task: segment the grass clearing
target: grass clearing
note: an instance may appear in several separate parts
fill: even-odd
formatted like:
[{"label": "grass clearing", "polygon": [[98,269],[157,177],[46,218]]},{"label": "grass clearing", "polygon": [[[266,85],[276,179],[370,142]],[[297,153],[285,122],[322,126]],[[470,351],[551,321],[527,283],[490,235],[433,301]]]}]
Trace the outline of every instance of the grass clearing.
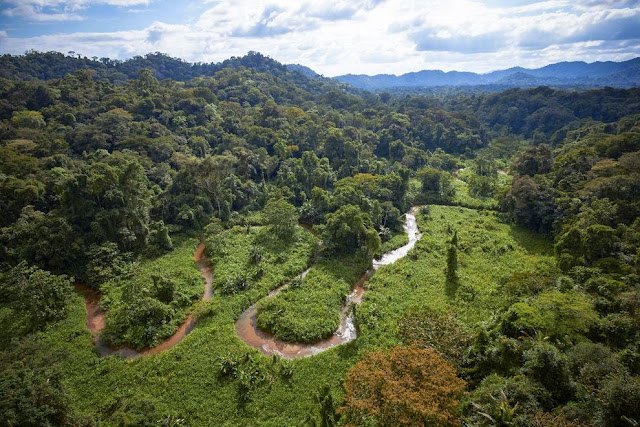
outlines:
[{"label": "grass clearing", "polygon": [[[509,277],[516,271],[536,271],[552,268],[554,261],[551,241],[542,236],[536,235],[502,222],[499,214],[491,211],[478,211],[460,207],[438,206],[431,205],[427,216],[421,213],[417,215],[418,224],[423,236],[414,249],[408,256],[389,266],[382,267],[368,282],[369,290],[357,312],[357,319],[363,338],[381,342],[393,343],[398,319],[410,308],[426,307],[444,312],[453,309],[460,320],[471,329],[478,322],[488,319],[496,308],[501,306],[502,299],[497,290],[501,281]],[[446,249],[454,231],[458,232],[459,247],[458,253],[460,285],[454,297],[448,296],[445,290]]]}]

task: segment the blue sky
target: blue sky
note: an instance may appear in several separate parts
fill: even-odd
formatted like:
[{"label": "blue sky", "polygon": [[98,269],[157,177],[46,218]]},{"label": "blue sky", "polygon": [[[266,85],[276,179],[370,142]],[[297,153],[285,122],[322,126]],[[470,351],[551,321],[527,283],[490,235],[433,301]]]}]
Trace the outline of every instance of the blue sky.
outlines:
[{"label": "blue sky", "polygon": [[190,61],[216,62],[251,51],[259,51],[285,63],[300,63],[328,76],[350,73],[384,73],[397,74],[424,69],[437,69],[483,72],[515,66],[536,67],[559,61],[627,60],[640,55],[640,0],[588,0],[578,1],[556,0],[448,0],[444,1],[422,0],[204,0],[0,0],[0,53],[20,54],[30,49],[45,51],[76,52],[84,55],[125,59],[135,55],[159,51]]}]

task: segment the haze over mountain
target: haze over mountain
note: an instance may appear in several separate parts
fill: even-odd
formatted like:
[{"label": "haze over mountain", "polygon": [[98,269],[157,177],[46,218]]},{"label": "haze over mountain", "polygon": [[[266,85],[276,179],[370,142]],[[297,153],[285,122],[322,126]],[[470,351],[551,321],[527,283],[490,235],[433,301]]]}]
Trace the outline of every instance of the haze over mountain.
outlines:
[{"label": "haze over mountain", "polygon": [[335,79],[359,88],[370,90],[374,90],[394,88],[414,88],[444,86],[456,86],[467,85],[471,86],[486,85],[491,85],[511,87],[529,87],[545,85],[552,86],[591,86],[634,87],[640,85],[640,57],[622,62],[615,62],[611,61],[588,63],[580,61],[572,62],[561,62],[534,69],[515,67],[483,74],[454,71],[446,72],[439,70],[425,70],[403,74],[399,76],[388,74],[380,74],[371,76],[360,74],[349,74],[335,77]]}]

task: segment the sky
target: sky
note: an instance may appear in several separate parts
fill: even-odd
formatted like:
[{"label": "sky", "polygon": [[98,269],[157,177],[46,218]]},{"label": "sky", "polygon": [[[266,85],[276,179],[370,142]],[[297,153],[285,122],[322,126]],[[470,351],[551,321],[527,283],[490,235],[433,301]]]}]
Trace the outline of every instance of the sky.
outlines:
[{"label": "sky", "polygon": [[348,74],[399,74],[427,69],[485,72],[517,66],[533,68],[561,61],[622,61],[640,56],[640,0],[445,0],[271,0],[0,0],[0,53],[22,54],[29,50],[71,52],[89,57],[125,59],[151,52],[160,52],[192,62],[217,62],[252,51],[260,52],[284,63],[302,64],[326,76]]}]

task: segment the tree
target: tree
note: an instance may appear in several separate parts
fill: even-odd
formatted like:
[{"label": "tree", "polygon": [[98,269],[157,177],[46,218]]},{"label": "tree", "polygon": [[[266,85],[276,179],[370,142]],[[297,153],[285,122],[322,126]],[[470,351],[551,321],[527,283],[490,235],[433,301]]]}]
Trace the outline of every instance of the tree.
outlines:
[{"label": "tree", "polygon": [[40,129],[45,128],[46,125],[43,116],[40,112],[36,111],[20,111],[18,112],[14,112],[11,120],[13,124],[17,127],[23,127],[27,128]]},{"label": "tree", "polygon": [[345,405],[338,411],[346,417],[347,424],[364,424],[368,420],[383,425],[458,425],[457,408],[459,399],[465,387],[465,381],[457,377],[455,370],[450,364],[430,348],[422,349],[394,347],[391,351],[375,350],[356,363],[347,373],[344,384],[345,392]]},{"label": "tree", "polygon": [[49,272],[28,265],[23,261],[0,277],[0,294],[4,300],[9,302],[11,307],[15,310],[15,314],[26,318],[26,325],[29,330],[41,330],[50,322],[66,317],[68,303],[71,296],[72,279],[64,275],[54,275]]},{"label": "tree", "polygon": [[102,283],[122,275],[127,272],[132,268],[131,253],[127,252],[121,252],[115,243],[111,242],[107,242],[99,246],[95,245],[90,247],[87,253],[89,260],[85,272],[85,283],[95,289],[99,289]]},{"label": "tree", "polygon": [[430,199],[437,200],[435,201],[447,200],[453,197],[455,190],[454,190],[452,177],[449,173],[430,167],[419,170],[417,175],[422,185],[422,193]]},{"label": "tree", "polygon": [[295,207],[282,198],[273,198],[268,201],[262,213],[264,219],[267,224],[269,224],[271,230],[279,239],[286,240],[292,238],[295,233],[295,231],[298,219],[298,214]]},{"label": "tree", "polygon": [[91,424],[86,420],[76,419],[70,407],[70,399],[63,384],[63,378],[60,367],[60,362],[66,358],[69,354],[51,349],[38,335],[30,335],[24,338],[14,340],[10,346],[0,352],[0,405],[0,424],[8,426],[19,426],[82,425]]},{"label": "tree", "polygon": [[533,336],[536,332],[541,332],[557,340],[574,340],[580,336],[586,334],[593,326],[597,325],[599,319],[592,302],[585,296],[577,292],[571,292],[563,293],[556,290],[541,292],[531,303],[520,302],[512,305],[506,315],[503,326],[503,332],[515,338],[521,335],[522,330]]},{"label": "tree", "polygon": [[367,251],[371,255],[378,253],[380,249],[381,242],[377,232],[373,226],[372,221],[369,214],[361,211],[357,206],[351,205],[344,205],[335,212],[326,215],[326,222],[324,230],[324,242],[327,248],[339,251],[351,252],[360,249]]},{"label": "tree", "polygon": [[546,144],[542,144],[536,147],[532,147],[528,149],[513,163],[512,168],[514,172],[520,175],[527,175],[532,176],[538,174],[543,174],[549,172],[551,169],[552,159],[552,155],[550,146]]},{"label": "tree", "polygon": [[319,427],[336,427],[339,416],[336,412],[334,400],[329,386],[326,385],[321,387],[314,397],[314,399],[319,408],[320,420]]},{"label": "tree", "polygon": [[525,361],[522,370],[528,377],[539,382],[551,393],[556,402],[565,402],[572,397],[574,390],[574,385],[571,379],[567,357],[554,346],[544,341],[534,340],[532,348],[524,352],[523,356]]},{"label": "tree", "polygon": [[596,224],[587,228],[584,235],[582,245],[586,259],[589,261],[595,261],[599,259],[612,256],[619,249],[620,241],[616,235],[614,229],[605,225]]},{"label": "tree", "polygon": [[453,296],[458,288],[459,284],[458,267],[458,259],[457,250],[458,242],[457,231],[455,231],[447,251],[447,255],[445,273],[445,285],[446,291],[449,296]]},{"label": "tree", "polygon": [[544,184],[540,184],[528,175],[515,178],[509,191],[504,197],[502,201],[503,206],[507,209],[515,222],[519,225],[536,232],[546,233],[550,231],[554,219],[555,209],[552,190]]},{"label": "tree", "polygon": [[238,159],[231,155],[225,155],[223,156],[207,156],[200,165],[199,172],[196,179],[196,183],[212,200],[217,210],[217,216],[225,221],[230,213],[231,205],[234,199],[234,195],[230,188],[230,183],[229,179],[233,174],[233,169]]},{"label": "tree", "polygon": [[491,176],[487,176],[476,174],[471,177],[468,181],[468,185],[470,194],[475,196],[484,197],[492,197],[496,193],[497,187],[497,181],[495,177]]}]

